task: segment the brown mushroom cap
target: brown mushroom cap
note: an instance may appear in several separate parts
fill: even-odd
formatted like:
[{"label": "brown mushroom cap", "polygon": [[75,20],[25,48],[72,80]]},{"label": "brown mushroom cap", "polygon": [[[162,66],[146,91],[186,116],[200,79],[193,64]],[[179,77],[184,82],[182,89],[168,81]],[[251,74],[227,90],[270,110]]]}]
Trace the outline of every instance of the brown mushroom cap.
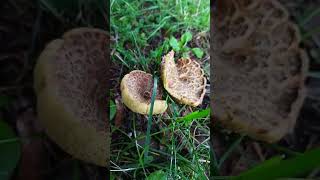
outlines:
[{"label": "brown mushroom cap", "polygon": [[[148,114],[151,106],[151,98],[153,86],[153,82],[152,75],[139,70],[134,70],[124,76],[121,82],[121,88],[122,100],[125,105],[134,112],[142,114]],[[153,114],[160,114],[166,111],[167,107],[167,105],[166,101],[162,100],[161,101],[162,95],[161,88],[157,88],[156,99],[154,103],[154,104]]]},{"label": "brown mushroom cap", "polygon": [[289,21],[289,17],[288,13],[282,5],[276,0],[228,0],[219,2],[217,10],[214,16],[217,20],[215,21],[212,36],[212,57],[214,77],[213,100],[214,114],[215,118],[221,122],[227,127],[237,132],[245,133],[256,139],[263,140],[269,142],[274,142],[280,139],[286,134],[292,131],[294,126],[305,96],[305,91],[304,82],[308,68],[308,59],[304,51],[299,48],[300,38],[300,34],[296,25]]},{"label": "brown mushroom cap", "polygon": [[107,45],[109,38],[108,34],[102,30],[90,28],[79,28],[70,31],[64,34],[62,39],[58,39],[50,42],[40,56],[37,63],[34,74],[35,78],[35,89],[37,96],[37,102],[38,118],[47,131],[48,136],[67,152],[79,159],[101,166],[107,166],[109,151],[109,126],[107,118],[107,98],[106,86],[108,82],[106,74],[108,70],[107,61],[108,60]]},{"label": "brown mushroom cap", "polygon": [[206,79],[204,76],[204,73],[200,66],[200,64],[195,61],[191,59],[182,58],[177,61],[177,65],[174,61],[174,52],[172,51],[163,57],[162,64],[162,78],[164,87],[169,93],[172,96],[180,103],[190,105],[195,107],[201,104],[205,95]]}]

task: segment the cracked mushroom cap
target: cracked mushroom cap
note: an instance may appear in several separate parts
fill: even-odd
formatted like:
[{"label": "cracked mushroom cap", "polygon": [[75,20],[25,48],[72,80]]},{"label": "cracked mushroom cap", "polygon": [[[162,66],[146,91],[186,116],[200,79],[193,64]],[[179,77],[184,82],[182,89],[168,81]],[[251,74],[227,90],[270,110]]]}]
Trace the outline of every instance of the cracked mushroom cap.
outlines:
[{"label": "cracked mushroom cap", "polygon": [[214,117],[227,127],[234,131],[247,134],[256,139],[266,141],[271,143],[279,140],[285,135],[293,130],[297,118],[305,96],[305,88],[304,83],[308,67],[308,59],[304,50],[299,48],[300,38],[300,34],[296,25],[289,21],[289,16],[287,11],[277,0],[227,0],[225,1],[219,1],[217,5],[217,10],[214,15],[216,19],[212,35],[212,39],[214,83],[213,96]]},{"label": "cracked mushroom cap", "polygon": [[205,94],[206,88],[205,90],[206,84],[206,78],[204,77],[204,73],[199,64],[195,60],[183,58],[179,59],[176,64],[174,61],[174,51],[172,51],[163,57],[162,64],[162,68],[161,70],[164,87],[168,92],[172,96],[180,103],[196,107],[202,103]]},{"label": "cracked mushroom cap", "polygon": [[37,103],[38,119],[45,128],[48,136],[64,150],[76,158],[101,166],[107,166],[109,154],[109,126],[106,113],[107,102],[106,86],[108,82],[106,72],[108,71],[107,60],[108,59],[107,46],[109,42],[109,37],[107,33],[99,29],[87,28],[78,28],[65,33],[61,39],[54,40],[47,45],[45,49],[41,54],[37,62],[34,74],[35,80],[35,89],[37,97]]},{"label": "cracked mushroom cap", "polygon": [[[152,75],[139,70],[134,70],[124,76],[121,82],[121,90],[122,100],[125,105],[131,110],[134,112],[141,114],[148,114],[151,104],[151,98],[153,86],[153,80]],[[153,114],[160,114],[166,111],[167,107],[167,104],[165,100],[161,100],[162,96],[162,92],[161,92],[160,88],[157,89],[156,98],[154,104]]]}]

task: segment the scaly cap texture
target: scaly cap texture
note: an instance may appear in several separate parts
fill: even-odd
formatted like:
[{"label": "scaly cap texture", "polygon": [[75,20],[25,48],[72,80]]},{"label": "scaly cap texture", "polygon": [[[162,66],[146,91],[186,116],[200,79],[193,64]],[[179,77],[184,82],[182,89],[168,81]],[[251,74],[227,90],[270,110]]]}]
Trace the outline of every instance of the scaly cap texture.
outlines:
[{"label": "scaly cap texture", "polygon": [[[124,76],[121,82],[121,88],[122,100],[125,105],[131,110],[134,112],[141,114],[148,114],[151,106],[151,98],[153,86],[153,82],[152,75],[139,70],[134,70]],[[161,101],[162,95],[161,88],[157,88],[156,99],[154,103],[153,115],[154,114],[160,114],[166,111],[167,107],[167,105],[166,101],[162,100]]]},{"label": "scaly cap texture", "polygon": [[213,25],[212,44],[213,79],[213,94],[212,105],[214,118],[218,120],[227,127],[237,132],[244,133],[250,135],[251,137],[269,142],[274,142],[280,139],[286,134],[292,131],[293,129],[305,96],[305,88],[304,83],[308,67],[308,59],[305,52],[299,48],[300,38],[300,34],[296,25],[289,21],[289,15],[285,8],[276,0],[226,0],[217,2],[217,10],[213,16],[216,20]]},{"label": "scaly cap texture", "polygon": [[109,56],[107,52],[107,43],[109,43],[109,37],[107,33],[99,29],[87,28],[78,28],[70,31],[64,34],[62,39],[55,40],[48,44],[40,56],[34,71],[35,83],[34,87],[37,95],[37,103],[38,119],[45,128],[48,136],[60,146],[64,150],[79,159],[101,166],[107,166],[109,154],[109,125],[107,117],[107,97],[106,87],[108,80],[106,74],[108,70],[107,61]]}]

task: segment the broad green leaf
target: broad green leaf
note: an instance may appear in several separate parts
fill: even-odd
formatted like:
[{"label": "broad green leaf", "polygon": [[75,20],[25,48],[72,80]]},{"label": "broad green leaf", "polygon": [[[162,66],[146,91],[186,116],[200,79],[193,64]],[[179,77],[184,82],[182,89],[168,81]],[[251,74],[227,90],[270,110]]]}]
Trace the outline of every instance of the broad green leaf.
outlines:
[{"label": "broad green leaf", "polygon": [[10,177],[18,162],[20,158],[21,151],[21,147],[20,143],[16,137],[14,132],[10,127],[10,126],[3,121],[0,120],[0,179],[2,180],[6,180],[10,179]]},{"label": "broad green leaf", "polygon": [[190,51],[190,47],[186,46],[185,46],[182,48],[183,52],[187,52]]},{"label": "broad green leaf", "polygon": [[180,48],[184,47],[188,42],[192,40],[192,34],[188,31],[186,32],[181,36],[180,43]]},{"label": "broad green leaf", "polygon": [[161,170],[157,171],[156,171],[150,174],[147,178],[147,180],[167,180],[167,176],[166,173]]},{"label": "broad green leaf", "polygon": [[291,178],[303,175],[311,171],[316,168],[320,168],[320,148],[314,149],[306,152],[302,154],[289,159],[284,160],[279,157],[276,157],[266,161],[255,167],[237,176],[230,179],[234,180],[249,180],[253,179],[266,180],[282,178]]},{"label": "broad green leaf", "polygon": [[115,117],[117,108],[115,103],[113,102],[115,101],[110,100],[109,104],[110,102],[110,120],[111,120]]},{"label": "broad green leaf", "polygon": [[171,37],[169,41],[170,46],[172,47],[174,51],[179,52],[180,51],[180,47],[178,42],[176,38],[175,37]]},{"label": "broad green leaf", "polygon": [[182,55],[183,58],[188,58],[186,59],[190,58],[190,57],[188,52],[184,52]]},{"label": "broad green leaf", "polygon": [[203,57],[204,53],[200,48],[193,48],[192,51],[195,55],[196,57],[200,59],[201,58]]}]

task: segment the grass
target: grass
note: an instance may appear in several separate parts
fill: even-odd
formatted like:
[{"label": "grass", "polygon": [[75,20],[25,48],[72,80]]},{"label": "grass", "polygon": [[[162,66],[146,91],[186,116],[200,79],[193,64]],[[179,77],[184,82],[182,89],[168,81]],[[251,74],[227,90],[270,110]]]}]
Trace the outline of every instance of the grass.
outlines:
[{"label": "grass", "polygon": [[304,41],[311,37],[320,33],[320,28],[319,26],[311,29],[309,31],[305,32],[305,26],[315,17],[319,16],[320,14],[320,8],[314,8],[311,10],[307,10],[304,16],[299,18],[298,23],[300,28],[303,33],[302,34],[302,40]]},{"label": "grass", "polygon": [[148,152],[149,154],[150,142],[150,134],[152,122],[153,111],[154,105],[156,94],[158,87],[158,78],[159,77],[155,76],[153,82],[153,87],[151,99],[151,103],[150,110],[148,116],[148,123],[146,135],[146,141],[144,151],[144,162],[147,162],[149,159]]},{"label": "grass", "polygon": [[[150,136],[153,142],[157,141],[161,143],[161,147],[160,150],[150,146],[150,154],[153,160],[147,161],[142,161],[144,146],[143,144],[146,137],[144,133],[137,130],[137,118],[133,118],[133,136],[122,140],[118,140],[119,143],[114,143],[113,146],[121,146],[122,148],[114,149],[116,148],[111,148],[112,152],[113,152],[117,152],[115,157],[113,153],[111,159],[119,164],[124,164],[123,166],[116,168],[118,172],[122,169],[124,171],[131,167],[134,171],[132,177],[137,178],[142,177],[141,173],[147,176],[149,172],[160,170],[166,172],[169,177],[181,177],[185,178],[196,177],[204,175],[209,166],[209,157],[208,153],[209,147],[207,146],[208,136],[206,141],[199,142],[194,135],[194,131],[190,131],[191,126],[184,126],[180,124],[177,124],[174,118],[168,119],[169,123],[165,125],[161,117],[153,118],[153,123],[160,123],[163,125],[162,130],[153,131]],[[210,130],[206,126],[195,121],[197,128],[201,129],[203,134],[208,134]],[[148,170],[144,172],[138,172],[144,168],[148,168]],[[112,133],[120,133],[121,131],[116,130]],[[208,123],[208,119],[203,123]],[[119,173],[114,173],[119,176]],[[113,169],[111,172],[115,172]]]},{"label": "grass", "polygon": [[158,69],[159,61],[162,55],[167,52],[169,48],[167,42],[169,41],[170,35],[176,37],[187,31],[191,30],[196,32],[209,31],[209,16],[210,8],[208,0],[204,0],[196,2],[188,0],[172,1],[147,1],[143,0],[137,1],[129,1],[121,0],[117,1],[113,0],[111,3],[111,28],[114,34],[115,41],[114,48],[117,50],[113,56],[113,60],[122,62],[128,69],[139,69],[150,72]]},{"label": "grass", "polygon": [[[173,179],[208,179],[210,163],[209,130],[208,124],[210,123],[208,108],[210,102],[205,102],[200,108],[192,108],[176,104],[166,92],[164,96],[169,106],[165,114],[154,116],[143,116],[127,111],[125,122],[122,127],[112,127],[111,164],[111,178],[158,179],[164,178]],[[112,47],[112,61],[123,70],[118,76],[120,77],[132,70],[137,69],[145,71],[159,77],[159,70],[162,56],[174,48],[177,57],[186,56],[192,57],[208,68],[205,73],[209,74],[208,54],[208,41],[210,13],[209,0],[192,1],[188,0],[166,1],[152,1],[142,0],[138,1],[112,0],[110,4],[111,14],[111,32],[113,40]],[[119,91],[116,87],[112,93],[114,98]],[[116,79],[118,85],[120,79]]]}]

